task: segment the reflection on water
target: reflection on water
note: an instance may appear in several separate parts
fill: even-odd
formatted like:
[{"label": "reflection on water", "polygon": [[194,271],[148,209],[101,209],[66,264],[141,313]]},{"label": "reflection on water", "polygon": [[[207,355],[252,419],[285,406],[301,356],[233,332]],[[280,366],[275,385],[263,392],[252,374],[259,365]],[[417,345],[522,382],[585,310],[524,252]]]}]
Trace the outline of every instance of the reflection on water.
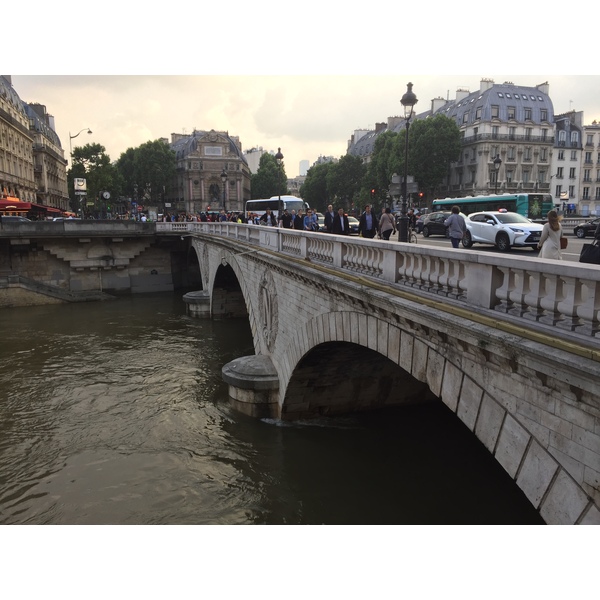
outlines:
[{"label": "reflection on water", "polygon": [[469,431],[441,405],[292,423],[251,419],[231,410],[220,371],[223,364],[241,355],[254,353],[247,320],[207,321],[187,318],[180,293],[121,298],[111,302],[5,309],[0,331],[0,524],[292,524],[535,523],[542,522],[516,486]]}]

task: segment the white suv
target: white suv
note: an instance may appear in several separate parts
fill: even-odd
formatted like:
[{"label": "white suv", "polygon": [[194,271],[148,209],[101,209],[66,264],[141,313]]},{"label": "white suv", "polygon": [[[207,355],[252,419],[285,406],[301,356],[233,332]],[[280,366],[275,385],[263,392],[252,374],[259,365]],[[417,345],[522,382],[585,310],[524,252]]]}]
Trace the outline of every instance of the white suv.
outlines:
[{"label": "white suv", "polygon": [[465,220],[467,230],[463,238],[462,243],[465,248],[469,248],[475,243],[493,244],[501,251],[508,251],[513,247],[529,247],[536,249],[544,226],[533,222],[518,213],[498,211],[471,213]]}]

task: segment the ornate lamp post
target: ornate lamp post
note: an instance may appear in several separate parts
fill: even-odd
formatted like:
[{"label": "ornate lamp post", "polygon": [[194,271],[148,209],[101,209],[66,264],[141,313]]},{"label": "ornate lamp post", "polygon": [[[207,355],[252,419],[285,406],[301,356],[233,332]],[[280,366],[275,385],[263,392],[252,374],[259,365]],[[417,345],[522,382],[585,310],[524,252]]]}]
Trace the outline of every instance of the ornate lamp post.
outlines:
[{"label": "ornate lamp post", "polygon": [[499,193],[498,192],[498,186],[499,170],[502,163],[502,161],[499,156],[498,153],[494,159],[493,164],[493,165],[495,176],[495,194]]},{"label": "ornate lamp post", "polygon": [[221,178],[223,189],[223,208],[226,213],[226,186],[228,179],[228,175],[224,167],[221,174]]},{"label": "ornate lamp post", "polygon": [[284,156],[281,152],[281,148],[278,148],[278,152],[275,156],[279,171],[279,188],[278,211],[278,221],[280,220],[283,213],[281,198],[281,189],[282,181],[281,183],[282,168],[282,164]]},{"label": "ornate lamp post", "polygon": [[72,145],[71,140],[77,137],[84,131],[87,129],[87,134],[92,134],[92,132],[90,128],[84,128],[76,134],[72,136],[71,136],[69,131],[70,151],[71,167],[72,169]]},{"label": "ornate lamp post", "polygon": [[408,227],[407,204],[407,189],[408,167],[408,140],[410,120],[413,114],[414,105],[419,101],[416,96],[412,91],[413,84],[409,82],[407,85],[407,91],[400,100],[404,108],[404,116],[406,124],[405,149],[404,174],[404,178],[402,186],[402,204],[399,231],[399,242],[408,242]]}]

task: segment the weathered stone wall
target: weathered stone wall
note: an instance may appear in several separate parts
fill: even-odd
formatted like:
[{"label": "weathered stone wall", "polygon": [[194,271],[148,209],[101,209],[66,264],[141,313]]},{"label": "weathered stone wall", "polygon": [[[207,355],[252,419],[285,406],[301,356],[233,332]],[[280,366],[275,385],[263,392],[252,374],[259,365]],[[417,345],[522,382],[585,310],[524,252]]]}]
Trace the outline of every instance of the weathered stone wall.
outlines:
[{"label": "weathered stone wall", "polygon": [[[278,405],[281,418],[296,418],[408,401],[424,387],[446,404],[493,454],[548,523],[600,523],[600,401],[597,385],[599,370],[596,361],[497,329],[493,318],[486,324],[469,321],[450,304],[442,311],[422,303],[420,292],[395,294],[345,276],[289,257],[235,251],[233,243],[215,239],[213,244],[193,240],[209,293],[222,294],[226,287],[218,286],[225,262],[234,272],[248,312],[256,353],[270,357],[279,378]],[[371,376],[380,375],[382,380],[368,384],[360,374],[347,368],[361,363]],[[325,371],[333,385],[318,380]]]}]

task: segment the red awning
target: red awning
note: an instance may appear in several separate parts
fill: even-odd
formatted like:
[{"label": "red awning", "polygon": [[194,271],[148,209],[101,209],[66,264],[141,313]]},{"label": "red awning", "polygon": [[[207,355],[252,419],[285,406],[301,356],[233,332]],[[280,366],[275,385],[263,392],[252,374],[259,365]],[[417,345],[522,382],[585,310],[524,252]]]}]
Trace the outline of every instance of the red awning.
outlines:
[{"label": "red awning", "polygon": [[28,211],[32,209],[32,204],[28,202],[22,202],[15,198],[6,198],[0,200],[0,210],[5,210],[9,207],[11,207],[11,210],[21,210]]}]

